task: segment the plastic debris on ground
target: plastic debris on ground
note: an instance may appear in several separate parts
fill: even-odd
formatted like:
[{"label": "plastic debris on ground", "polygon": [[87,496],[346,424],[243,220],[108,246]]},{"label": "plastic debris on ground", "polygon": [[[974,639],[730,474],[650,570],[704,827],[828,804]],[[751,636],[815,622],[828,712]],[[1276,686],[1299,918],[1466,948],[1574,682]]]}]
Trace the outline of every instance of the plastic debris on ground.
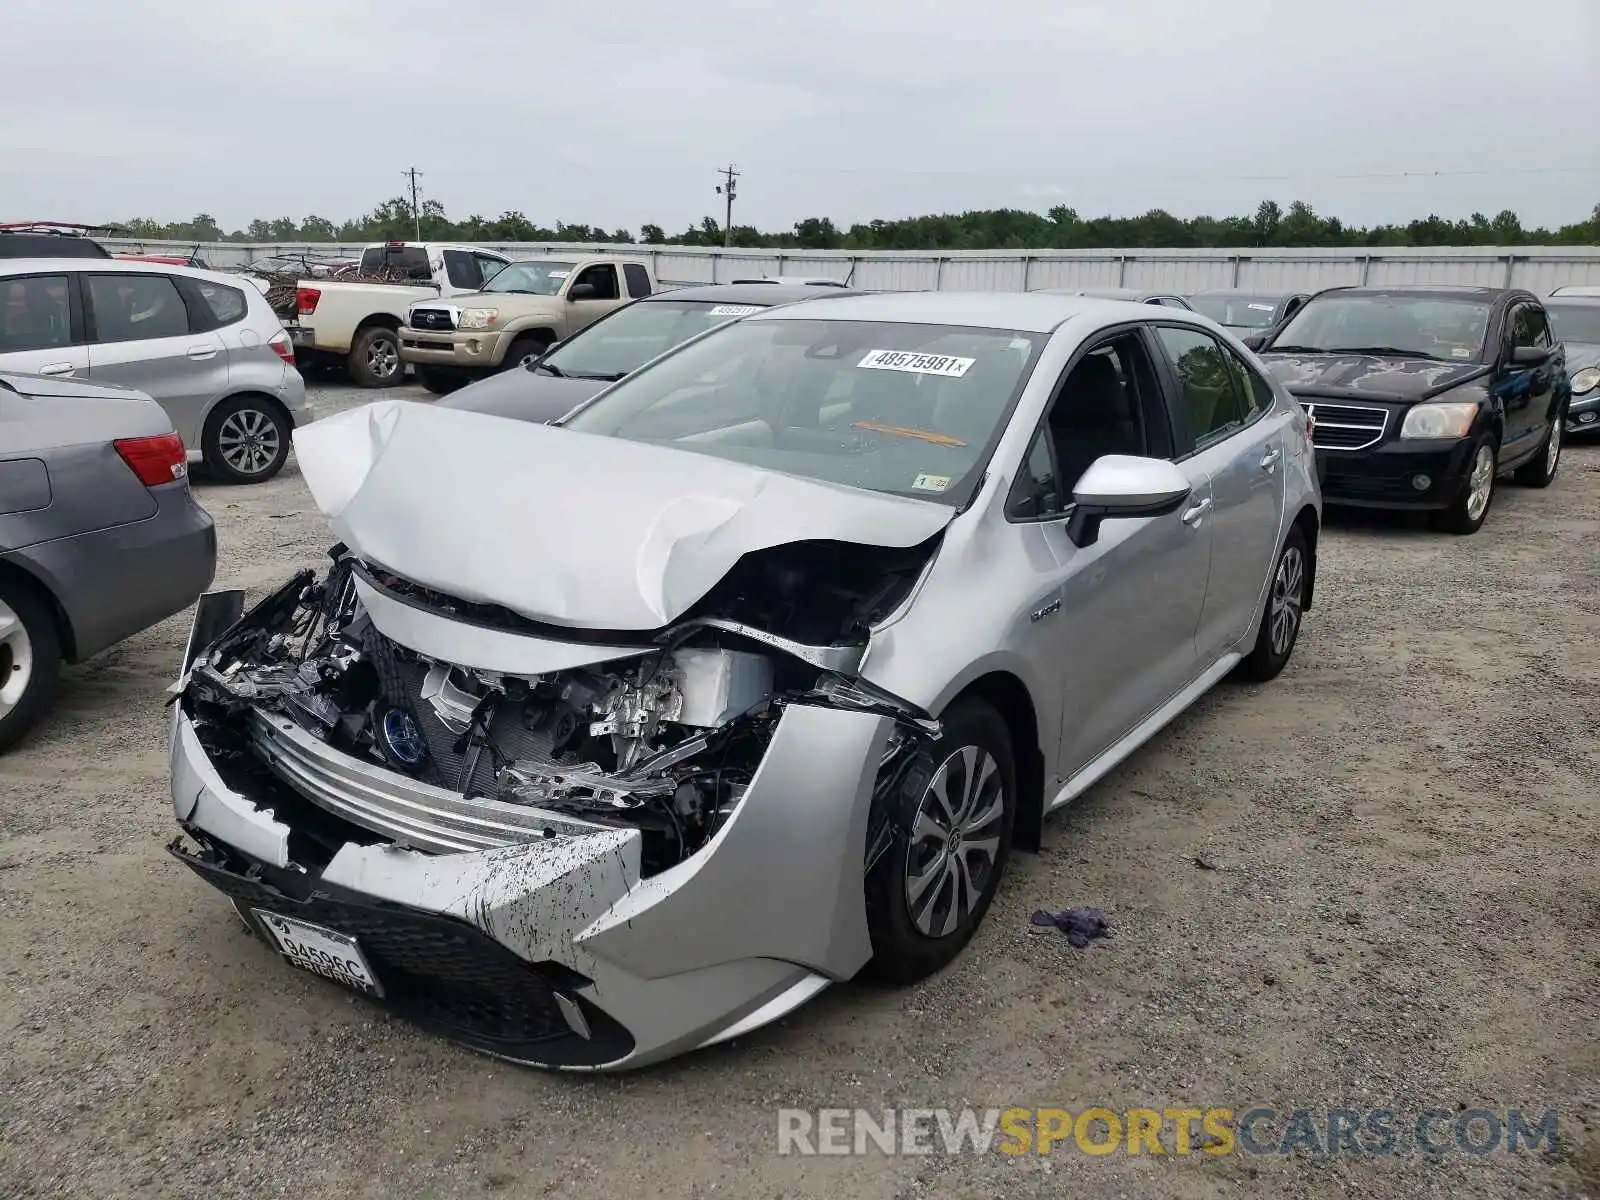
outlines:
[{"label": "plastic debris on ground", "polygon": [[1074,948],[1086,949],[1091,940],[1111,937],[1112,933],[1108,919],[1103,911],[1095,908],[1079,907],[1052,913],[1045,910],[1037,910],[1032,914],[1031,923],[1034,927],[1047,928],[1053,927],[1064,933]]}]

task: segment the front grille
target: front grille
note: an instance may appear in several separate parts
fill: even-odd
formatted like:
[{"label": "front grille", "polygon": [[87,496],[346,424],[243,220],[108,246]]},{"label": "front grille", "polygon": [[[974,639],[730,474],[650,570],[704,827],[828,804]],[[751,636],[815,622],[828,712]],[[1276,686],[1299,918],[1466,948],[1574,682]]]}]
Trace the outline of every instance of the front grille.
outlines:
[{"label": "front grille", "polygon": [[1309,401],[1301,403],[1314,420],[1312,442],[1315,449],[1342,450],[1358,450],[1372,446],[1381,440],[1386,428],[1389,411],[1381,408]]},{"label": "front grille", "polygon": [[410,315],[410,323],[414,329],[437,332],[452,332],[455,326],[452,314],[446,309],[413,309]]},{"label": "front grille", "polygon": [[[573,992],[590,981],[555,962],[530,964],[464,921],[366,897],[354,892],[245,860],[236,865],[213,847],[195,853],[174,842],[170,853],[245,909],[261,908],[354,936],[385,990],[380,1003],[423,1027],[473,1047],[510,1058],[555,1065],[595,1064],[615,1061],[633,1050],[632,1037],[612,1019]],[[590,1037],[579,1036],[556,1000],[557,991],[585,1017]]]}]

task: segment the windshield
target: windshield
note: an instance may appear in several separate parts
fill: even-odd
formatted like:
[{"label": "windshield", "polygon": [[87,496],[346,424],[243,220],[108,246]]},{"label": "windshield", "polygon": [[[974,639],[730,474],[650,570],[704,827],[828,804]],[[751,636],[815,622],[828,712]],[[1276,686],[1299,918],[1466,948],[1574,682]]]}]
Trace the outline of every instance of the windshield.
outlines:
[{"label": "windshield", "polygon": [[1189,299],[1193,309],[1219,324],[1230,327],[1265,328],[1271,326],[1278,302],[1274,296],[1235,296],[1231,297],[1196,295]]},{"label": "windshield", "polygon": [[622,381],[562,423],[575,430],[665,445],[805,477],[960,506],[976,488],[990,453],[1047,337],[1004,330],[929,325],[808,319],[735,321]]},{"label": "windshield", "polygon": [[1567,343],[1600,345],[1600,304],[1581,305],[1577,304],[1563,305],[1547,301],[1546,308],[1556,340]]},{"label": "windshield", "polygon": [[1423,295],[1330,293],[1313,299],[1279,332],[1268,349],[1277,351],[1348,352],[1360,351],[1446,360],[1474,360],[1479,357],[1486,335],[1491,306],[1486,300]]},{"label": "windshield", "polygon": [[618,378],[713,326],[760,311],[763,305],[717,303],[701,301],[650,300],[629,305],[578,334],[547,357],[544,362],[567,376]]},{"label": "windshield", "polygon": [[497,273],[481,290],[486,293],[507,293],[554,296],[566,281],[575,264],[571,262],[548,260],[512,262]]}]

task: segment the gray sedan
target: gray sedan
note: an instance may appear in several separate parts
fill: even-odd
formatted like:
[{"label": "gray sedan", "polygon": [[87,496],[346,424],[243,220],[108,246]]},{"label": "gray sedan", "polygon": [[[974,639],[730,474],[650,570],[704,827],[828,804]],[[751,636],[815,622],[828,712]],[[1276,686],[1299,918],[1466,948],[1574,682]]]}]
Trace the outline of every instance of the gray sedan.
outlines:
[{"label": "gray sedan", "polygon": [[439,407],[472,411],[540,423],[555,421],[611,384],[654,358],[716,326],[776,306],[859,294],[841,287],[824,287],[784,282],[689,287],[656,293],[614,311],[550,350],[523,370],[516,367],[475,383],[438,402]]},{"label": "gray sedan", "polygon": [[194,459],[227,483],[259,482],[275,476],[287,459],[293,429],[311,418],[286,331],[260,292],[239,277],[156,262],[59,258],[10,260],[0,263],[0,369],[56,377],[75,377],[140,389],[162,405]]},{"label": "gray sedan", "polygon": [[1570,385],[1572,394],[1566,417],[1566,431],[1570,433],[1600,433],[1600,296],[1569,295],[1565,289],[1553,295],[1544,303],[1556,340],[1565,344]]},{"label": "gray sedan", "polygon": [[0,373],[0,751],[14,743],[48,706],[62,662],[78,662],[190,605],[212,582],[217,541],[211,519],[189,491],[185,448],[164,411],[143,393],[74,381]]},{"label": "gray sedan", "polygon": [[323,975],[452,1038],[515,1061],[581,1069],[635,1067],[749,1032],[863,970],[905,984],[950,964],[984,919],[1013,846],[1037,846],[1046,814],[1072,801],[1228,674],[1265,682],[1287,665],[1312,596],[1320,501],[1306,413],[1228,334],[1178,308],[1049,295],[898,293],[786,305],[723,324],[634,372],[554,427],[393,400],[327,418],[296,437],[300,470],[340,545],[322,585],[305,569],[246,614],[237,592],[201,600],[172,728],[172,801],[186,838],[172,853],[222,892],[288,964]]}]

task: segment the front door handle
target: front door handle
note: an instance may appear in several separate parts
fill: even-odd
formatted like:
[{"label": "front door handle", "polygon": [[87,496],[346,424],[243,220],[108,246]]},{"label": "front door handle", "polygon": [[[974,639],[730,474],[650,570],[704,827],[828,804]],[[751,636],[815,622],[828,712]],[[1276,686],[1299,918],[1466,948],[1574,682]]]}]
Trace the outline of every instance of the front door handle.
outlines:
[{"label": "front door handle", "polygon": [[1181,518],[1182,522],[1187,525],[1196,525],[1213,506],[1213,498],[1207,497],[1182,513]]},{"label": "front door handle", "polygon": [[1266,452],[1260,461],[1260,468],[1269,473],[1275,470],[1281,458],[1282,453],[1281,448],[1274,447]]},{"label": "front door handle", "polygon": [[46,376],[69,376],[74,374],[76,367],[71,363],[57,363],[39,367],[38,375]]},{"label": "front door handle", "polygon": [[203,361],[216,357],[217,351],[215,347],[201,345],[190,347],[187,352],[187,357],[194,361]]}]

